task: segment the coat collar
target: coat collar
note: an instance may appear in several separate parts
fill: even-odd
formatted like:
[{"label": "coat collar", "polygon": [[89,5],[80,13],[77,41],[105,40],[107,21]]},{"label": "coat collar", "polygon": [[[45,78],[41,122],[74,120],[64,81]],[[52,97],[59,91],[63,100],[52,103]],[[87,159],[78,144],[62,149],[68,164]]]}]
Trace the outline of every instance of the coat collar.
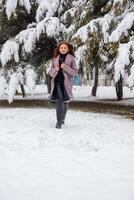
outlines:
[{"label": "coat collar", "polygon": [[[59,64],[59,60],[60,56],[59,54],[55,59],[56,64]],[[72,55],[68,53],[65,59],[65,63],[66,65],[68,58]]]}]

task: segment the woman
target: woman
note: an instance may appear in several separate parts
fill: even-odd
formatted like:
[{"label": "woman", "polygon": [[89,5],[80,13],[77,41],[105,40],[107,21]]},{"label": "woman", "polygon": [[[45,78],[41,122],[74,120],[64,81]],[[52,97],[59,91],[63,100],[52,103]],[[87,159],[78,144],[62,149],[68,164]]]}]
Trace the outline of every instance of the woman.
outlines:
[{"label": "woman", "polygon": [[50,69],[49,74],[52,78],[51,83],[51,89],[50,100],[53,101],[57,101],[56,112],[57,119],[56,128],[61,128],[61,125],[64,124],[67,111],[68,104],[70,101],[71,96],[72,97],[73,78],[77,73],[77,68],[74,54],[73,47],[72,45],[66,42],[61,42],[57,47],[54,52],[54,56],[53,56]]}]

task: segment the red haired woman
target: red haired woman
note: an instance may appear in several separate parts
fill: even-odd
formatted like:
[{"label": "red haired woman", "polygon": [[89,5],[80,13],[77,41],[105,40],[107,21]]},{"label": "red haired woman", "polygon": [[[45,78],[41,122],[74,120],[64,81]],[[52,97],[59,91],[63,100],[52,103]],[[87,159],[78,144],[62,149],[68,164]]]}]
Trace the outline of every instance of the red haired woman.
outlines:
[{"label": "red haired woman", "polygon": [[56,128],[61,128],[61,125],[64,124],[65,120],[65,117],[67,112],[68,102],[70,102],[70,98],[72,97],[73,77],[77,74],[77,68],[74,54],[73,47],[72,45],[66,42],[61,42],[57,47],[54,52],[54,56],[53,56],[50,69],[49,74],[52,78],[51,81],[51,87],[50,100],[53,101],[57,101],[56,112],[57,119]]}]

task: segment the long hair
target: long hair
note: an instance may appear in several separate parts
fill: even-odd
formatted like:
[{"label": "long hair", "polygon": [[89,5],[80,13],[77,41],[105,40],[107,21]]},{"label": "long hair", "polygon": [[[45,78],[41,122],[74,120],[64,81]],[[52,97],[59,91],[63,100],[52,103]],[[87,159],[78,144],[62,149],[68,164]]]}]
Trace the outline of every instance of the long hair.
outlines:
[{"label": "long hair", "polygon": [[53,58],[56,58],[60,53],[60,51],[59,50],[61,45],[63,44],[67,45],[67,46],[69,50],[69,52],[67,52],[75,57],[74,48],[73,50],[73,45],[65,41],[61,41],[63,42],[60,42],[56,48],[54,50]]}]

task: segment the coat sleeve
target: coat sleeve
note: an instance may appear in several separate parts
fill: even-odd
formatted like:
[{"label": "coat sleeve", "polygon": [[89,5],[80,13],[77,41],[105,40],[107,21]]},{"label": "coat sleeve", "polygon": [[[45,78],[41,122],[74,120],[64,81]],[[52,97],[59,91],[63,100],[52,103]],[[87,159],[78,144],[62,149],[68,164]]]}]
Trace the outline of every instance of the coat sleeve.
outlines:
[{"label": "coat sleeve", "polygon": [[63,70],[69,74],[69,75],[74,76],[76,75],[78,71],[75,59],[74,57],[71,62],[71,66],[65,65],[63,69]]},{"label": "coat sleeve", "polygon": [[48,75],[49,74],[52,78],[56,78],[55,77],[57,74],[57,72],[53,65],[53,63],[51,59]]}]

